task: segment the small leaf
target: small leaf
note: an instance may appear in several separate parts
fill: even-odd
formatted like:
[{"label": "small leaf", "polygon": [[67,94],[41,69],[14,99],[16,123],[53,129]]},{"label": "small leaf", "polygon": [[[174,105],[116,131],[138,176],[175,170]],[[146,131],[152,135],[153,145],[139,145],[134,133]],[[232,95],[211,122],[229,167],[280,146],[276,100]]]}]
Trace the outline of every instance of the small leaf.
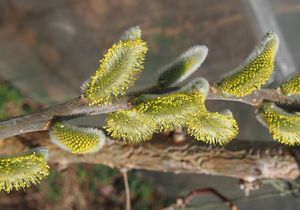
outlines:
[{"label": "small leaf", "polygon": [[258,121],[268,128],[269,131],[272,135],[274,140],[276,140],[282,143],[294,146],[295,145],[299,145],[300,143],[300,114],[296,112],[292,113],[287,112],[279,107],[272,103],[266,103],[260,107],[257,112],[257,117]]},{"label": "small leaf", "polygon": [[135,27],[131,27],[122,34],[121,39],[122,40],[126,41],[131,40],[136,40],[141,39],[141,30],[139,26],[133,26]]},{"label": "small leaf", "polygon": [[103,131],[99,129],[93,128],[87,128],[70,125],[65,123],[57,122],[49,129],[50,134],[50,138],[53,143],[62,149],[69,152],[76,154],[83,154],[96,152],[100,150],[105,143],[106,137]]},{"label": "small leaf", "polygon": [[292,77],[280,86],[280,88],[283,94],[290,96],[291,95],[300,95],[300,73],[296,74],[296,75]]},{"label": "small leaf", "polygon": [[100,65],[96,72],[89,80],[84,83],[82,87],[83,93],[84,98],[87,99],[90,105],[103,105],[111,103],[112,95],[116,96],[124,95],[126,90],[133,85],[135,81],[138,77],[137,75],[142,71],[143,67],[144,58],[147,51],[147,46],[145,42],[140,39],[136,39],[134,40],[130,40],[120,41],[112,46],[104,56],[104,58],[100,61]]},{"label": "small leaf", "polygon": [[227,110],[221,113],[212,112],[214,113],[206,112],[208,113],[199,113],[194,115],[194,117],[189,120],[187,124],[187,132],[197,140],[207,142],[205,143],[217,145],[215,144],[223,145],[229,142],[234,138],[235,138],[238,133],[239,129],[237,123],[233,117],[230,111]]},{"label": "small leaf", "polygon": [[30,187],[32,184],[36,184],[49,175],[49,167],[46,161],[48,154],[46,148],[40,148],[33,149],[26,153],[15,156],[4,156],[0,157],[0,191],[3,190],[8,193],[12,191],[13,189],[18,190]]},{"label": "small leaf", "polygon": [[202,111],[206,112],[204,101],[209,87],[208,83],[204,78],[199,78],[194,80],[181,89],[167,94],[159,94],[153,95],[149,94],[145,94],[138,97],[135,104],[137,110],[145,115],[153,121],[157,123],[160,131],[173,130],[177,127],[185,124],[186,121],[196,112]]},{"label": "small leaf", "polygon": [[219,81],[215,82],[214,86],[221,92],[223,93],[240,97],[250,94],[256,90],[260,89],[264,85],[265,85],[272,75],[274,67],[275,56],[277,52],[278,48],[279,42],[278,36],[273,32],[268,32],[265,36],[261,42],[252,52],[248,57],[244,63],[232,71],[222,76],[222,77]]},{"label": "small leaf", "polygon": [[192,47],[185,52],[176,59],[171,63],[167,65],[163,68],[163,72],[159,77],[158,81],[157,82],[157,86],[162,87],[160,88],[176,86],[177,85],[186,79],[199,68],[204,61],[208,53],[208,48],[205,46],[198,45],[193,47]]},{"label": "small leaf", "polygon": [[120,139],[128,143],[139,143],[151,139],[154,133],[157,129],[156,123],[149,119],[147,117],[140,113],[134,108],[129,110],[125,110],[109,113],[108,112],[107,119],[107,124],[105,127],[106,130],[113,138]]}]

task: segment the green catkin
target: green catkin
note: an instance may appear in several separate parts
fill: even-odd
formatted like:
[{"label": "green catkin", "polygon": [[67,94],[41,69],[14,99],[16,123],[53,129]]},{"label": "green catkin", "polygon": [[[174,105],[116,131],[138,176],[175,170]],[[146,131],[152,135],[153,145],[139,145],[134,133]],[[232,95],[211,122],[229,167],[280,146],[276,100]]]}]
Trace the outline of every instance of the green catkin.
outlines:
[{"label": "green catkin", "polygon": [[142,95],[143,99],[139,99],[140,101],[136,108],[140,113],[142,113],[152,120],[157,123],[160,131],[173,130],[177,127],[184,124],[189,117],[193,115],[197,111],[201,110],[206,111],[204,104],[204,97],[202,93],[195,90],[196,91],[184,92],[177,92],[165,95]]},{"label": "green catkin", "polygon": [[223,114],[221,113],[213,112],[199,113],[195,114],[194,117],[190,118],[186,125],[188,134],[194,137],[196,140],[203,141],[209,144],[218,145],[223,145],[229,142],[237,136],[239,128],[237,123],[233,117],[230,111],[226,111],[228,112]]},{"label": "green catkin", "polygon": [[237,68],[221,77],[219,81],[215,82],[214,87],[218,89],[221,92],[225,94],[233,95],[238,97],[242,97],[246,95],[250,94],[256,90],[260,89],[264,85],[265,85],[272,75],[274,67],[275,56],[278,50],[279,40],[277,34],[273,32],[268,32],[265,36],[261,42],[252,52],[243,64],[238,67]]},{"label": "green catkin", "polygon": [[298,113],[290,113],[276,106],[275,104],[271,103],[266,103],[260,107],[257,112],[257,117],[258,121],[268,128],[269,131],[272,135],[274,140],[276,140],[284,144],[295,146],[300,144],[300,114]]},{"label": "green catkin", "polygon": [[124,95],[126,90],[131,86],[132,86],[138,77],[138,74],[142,71],[145,55],[147,51],[147,46],[145,42],[138,38],[134,40],[122,40],[112,46],[100,61],[100,65],[96,72],[89,80],[84,83],[82,87],[83,93],[84,98],[89,102],[89,105],[97,105],[101,106],[106,104],[110,104],[112,100],[112,96],[119,96]]},{"label": "green catkin", "polygon": [[100,150],[105,143],[106,137],[103,131],[99,129],[93,128],[87,128],[70,125],[65,123],[57,122],[49,129],[50,134],[50,138],[53,143],[62,149],[69,152],[76,154],[83,154],[96,152]]},{"label": "green catkin", "polygon": [[176,127],[184,125],[187,120],[196,112],[203,111],[201,112],[206,112],[206,108],[204,102],[208,91],[209,85],[207,81],[203,78],[198,78],[193,80],[185,86],[179,90],[166,94],[160,94],[156,95],[146,94],[140,96],[136,101],[136,109],[141,113],[142,113],[153,121],[157,123],[160,132],[161,131],[174,130]]},{"label": "green catkin", "polygon": [[157,129],[157,125],[151,120],[142,114],[138,112],[135,108],[129,110],[125,110],[109,113],[107,116],[107,123],[105,127],[106,130],[113,138],[120,139],[127,143],[139,143],[151,139],[154,133]]},{"label": "green catkin", "polygon": [[176,59],[171,63],[165,66],[162,70],[163,73],[159,76],[159,78],[156,85],[162,88],[175,86],[177,85],[186,79],[199,68],[204,61],[208,53],[208,48],[205,46],[198,45],[193,47],[192,47],[185,52]]},{"label": "green catkin", "polygon": [[292,77],[281,85],[280,88],[283,94],[286,95],[290,96],[291,95],[300,95],[300,73],[299,73]]},{"label": "green catkin", "polygon": [[153,95],[151,94],[144,94],[138,97],[133,103],[134,107],[128,110],[114,112],[107,115],[107,124],[105,127],[106,131],[113,137],[117,139],[121,139],[126,142],[131,143],[137,143],[151,139],[154,133],[168,130],[172,130],[178,126],[182,125],[196,112],[200,110],[206,111],[204,103],[209,87],[208,82],[203,78],[196,78],[179,90],[166,94]]},{"label": "green catkin", "polygon": [[200,77],[196,77],[198,78],[195,78],[186,84],[181,88],[180,87],[179,92],[188,91],[192,91],[196,90],[202,93],[205,99],[209,91],[209,85],[208,81],[204,78]]},{"label": "green catkin", "polygon": [[0,157],[0,191],[3,190],[8,193],[14,190],[18,190],[30,187],[32,184],[36,184],[49,175],[49,167],[46,161],[48,155],[48,151],[44,148],[37,148],[25,153],[20,155],[14,156],[4,156]]}]

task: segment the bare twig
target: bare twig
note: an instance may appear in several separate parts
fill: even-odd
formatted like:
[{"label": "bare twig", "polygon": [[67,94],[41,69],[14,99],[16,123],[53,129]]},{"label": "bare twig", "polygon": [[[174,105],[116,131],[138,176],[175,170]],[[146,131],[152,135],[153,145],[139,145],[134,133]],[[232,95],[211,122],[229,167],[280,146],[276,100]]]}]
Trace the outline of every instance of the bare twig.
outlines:
[{"label": "bare twig", "polygon": [[[261,194],[248,197],[245,197],[245,196],[233,199],[232,198],[232,202],[237,203],[249,202],[254,201],[268,199],[276,197],[281,197],[282,195],[283,197],[282,192],[278,191],[272,191],[274,192],[270,192]],[[219,204],[214,202],[212,203],[207,203],[201,204],[201,209],[214,209],[218,208],[222,206],[222,204]],[[291,190],[286,190],[284,196],[288,195],[292,195],[295,191],[295,189],[289,189]]]},{"label": "bare twig", "polygon": [[13,118],[0,122],[0,138],[4,138],[17,135],[31,132],[38,131],[48,130],[50,123],[54,120],[66,120],[81,117],[87,115],[93,115],[127,109],[131,107],[130,102],[130,98],[124,97],[116,101],[111,104],[100,107],[96,106],[89,106],[87,102],[81,97],[79,97],[62,104],[52,107],[26,115]]},{"label": "bare twig", "polygon": [[207,194],[212,194],[220,199],[225,205],[229,207],[230,210],[237,210],[237,206],[226,197],[222,194],[216,190],[212,188],[204,188],[202,189],[197,189],[192,191],[185,196],[185,197],[177,199],[176,204],[166,208],[166,209],[163,210],[167,210],[182,209],[188,207],[188,206],[194,198],[194,197]]},{"label": "bare twig", "polygon": [[121,172],[123,176],[124,184],[125,188],[126,204],[126,210],[131,210],[131,200],[130,191],[128,179],[127,169],[121,169]]},{"label": "bare twig", "polygon": [[216,100],[231,101],[244,103],[255,107],[259,106],[263,101],[267,101],[285,104],[296,104],[300,107],[300,102],[299,98],[295,97],[287,96],[283,95],[279,89],[261,89],[256,91],[249,95],[240,98],[238,97],[226,95],[228,96],[226,96],[218,92],[215,88],[211,88],[209,93],[207,97],[207,100]]},{"label": "bare twig", "polygon": [[[81,97],[53,107],[27,115],[13,118],[0,122],[0,138],[6,138],[12,136],[37,131],[48,130],[50,124],[54,119],[65,120],[76,118],[87,115],[92,115],[106,113],[131,108],[131,97],[123,97],[114,102],[110,105],[106,105],[101,107],[97,106],[88,106],[87,102]],[[282,95],[277,89],[265,89],[259,90],[247,96],[240,98],[230,96],[226,96],[211,88],[206,100],[220,100],[241,102],[253,106],[259,106],[263,100],[278,102],[284,104],[293,104],[300,107],[300,103],[299,99]],[[144,91],[148,93],[151,91],[155,93],[163,91],[151,88]],[[139,95],[142,91],[134,93]],[[162,90],[165,92],[170,90]]]}]

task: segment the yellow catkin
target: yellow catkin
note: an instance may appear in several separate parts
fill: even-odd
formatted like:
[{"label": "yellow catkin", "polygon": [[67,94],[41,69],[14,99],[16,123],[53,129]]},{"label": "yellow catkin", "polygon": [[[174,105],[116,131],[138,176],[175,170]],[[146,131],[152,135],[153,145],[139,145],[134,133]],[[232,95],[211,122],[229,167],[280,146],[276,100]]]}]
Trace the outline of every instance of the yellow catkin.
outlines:
[{"label": "yellow catkin", "polygon": [[149,94],[142,95],[136,99],[136,109],[141,113],[142,113],[153,121],[157,123],[160,132],[161,131],[174,130],[176,127],[183,126],[190,117],[196,112],[206,112],[205,102],[205,98],[209,89],[209,85],[207,81],[203,78],[196,78],[190,82],[180,89],[176,91],[170,93],[153,95]]},{"label": "yellow catkin", "polygon": [[300,95],[300,73],[296,74],[296,75],[292,77],[280,86],[280,88],[283,94],[290,96],[291,95]]},{"label": "yellow catkin", "polygon": [[5,156],[0,157],[0,191],[3,190],[8,193],[14,190],[18,190],[30,187],[32,184],[36,184],[49,175],[49,167],[46,162],[47,156],[47,150],[44,148],[38,148],[30,151],[26,153],[16,156]]},{"label": "yellow catkin", "polygon": [[66,123],[57,122],[49,129],[51,141],[62,149],[75,154],[81,154],[92,153],[97,151],[101,149],[105,143],[106,138],[104,133],[102,130],[94,128],[85,128],[66,124]]},{"label": "yellow catkin", "polygon": [[138,112],[135,108],[131,108],[133,109],[120,111],[109,113],[107,116],[107,123],[105,127],[106,130],[113,138],[120,139],[127,143],[139,143],[151,139],[154,133],[157,129],[156,123],[142,114]]},{"label": "yellow catkin", "polygon": [[112,137],[123,140],[130,143],[137,143],[151,139],[154,133],[173,129],[179,126],[183,126],[187,121],[195,112],[206,111],[204,103],[209,87],[208,82],[202,78],[196,78],[179,90],[165,94],[144,94],[135,99],[133,105],[135,106],[129,110],[126,110],[109,113],[107,117],[107,124],[105,127],[106,130]]},{"label": "yellow catkin", "polygon": [[193,90],[195,91],[177,92],[164,95],[142,95],[139,99],[138,97],[139,102],[136,108],[139,112],[143,114],[153,121],[157,123],[160,131],[173,130],[177,127],[182,125],[196,112],[200,110],[204,112],[206,111],[204,104],[205,97],[203,93],[202,93],[197,90]]},{"label": "yellow catkin", "polygon": [[132,86],[138,77],[138,74],[142,71],[145,55],[147,51],[147,46],[145,42],[140,39],[133,40],[122,40],[112,46],[104,56],[104,58],[100,61],[100,65],[95,74],[87,81],[86,81],[82,87],[83,93],[84,98],[87,99],[90,105],[97,105],[101,106],[106,104],[110,104],[112,100],[112,96],[118,97],[116,96],[124,95],[126,90],[131,86]]},{"label": "yellow catkin", "polygon": [[250,94],[254,91],[260,89],[264,85],[265,85],[272,75],[274,67],[275,56],[277,52],[279,41],[278,36],[274,32],[270,32],[265,35],[262,41],[252,52],[243,64],[232,71],[228,73],[221,77],[219,81],[215,82],[214,86],[221,92],[225,94],[233,95],[238,97],[242,97],[246,95]]},{"label": "yellow catkin", "polygon": [[213,113],[208,112],[206,113],[199,113],[194,115],[194,117],[189,120],[187,124],[187,132],[197,140],[207,142],[205,143],[216,145],[223,145],[229,142],[234,138],[235,138],[238,133],[239,129],[237,123],[231,114],[227,114]]},{"label": "yellow catkin", "polygon": [[266,126],[273,137],[273,139],[285,144],[293,146],[296,145],[300,145],[300,114],[298,113],[290,113],[278,107],[274,104],[270,103],[267,103],[262,106],[261,106],[257,112],[257,118],[262,124]]}]

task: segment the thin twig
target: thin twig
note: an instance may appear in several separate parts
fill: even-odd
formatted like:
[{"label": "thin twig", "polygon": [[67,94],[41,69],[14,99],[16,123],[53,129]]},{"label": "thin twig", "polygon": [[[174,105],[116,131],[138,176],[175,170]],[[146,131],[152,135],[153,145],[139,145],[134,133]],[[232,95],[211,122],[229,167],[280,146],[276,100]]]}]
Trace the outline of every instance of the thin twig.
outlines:
[{"label": "thin twig", "polygon": [[197,189],[189,193],[184,199],[184,203],[187,205],[191,202],[194,197],[197,196],[205,194],[209,194],[210,193],[222,200],[222,202],[232,210],[237,210],[237,206],[233,203],[226,197],[216,190],[212,188],[206,188],[204,189]]},{"label": "thin twig", "polygon": [[131,210],[131,201],[130,190],[129,186],[128,177],[127,170],[125,169],[121,169],[121,172],[123,176],[124,184],[125,188],[126,204],[126,210]]},{"label": "thin twig", "polygon": [[176,204],[169,207],[164,210],[179,209],[183,209],[187,207],[196,196],[198,196],[208,194],[212,194],[220,199],[225,205],[229,207],[230,210],[237,210],[237,206],[231,201],[226,197],[216,190],[212,188],[206,188],[202,189],[197,189],[192,191],[185,196],[185,197],[177,199]]},{"label": "thin twig", "polygon": [[[231,200],[235,203],[239,203],[246,202],[244,201],[250,202],[258,200],[262,200],[276,197],[280,197],[289,195],[293,194],[295,190],[293,189],[289,190],[286,190],[285,194],[283,196],[281,191],[275,191],[261,194],[253,196],[247,197],[242,197],[233,199]],[[201,209],[215,209],[222,206],[222,204],[216,204],[215,202],[213,203],[205,203],[198,206],[200,207],[201,205]],[[193,206],[191,207],[195,207],[197,206]]]},{"label": "thin twig", "polygon": [[[67,120],[77,118],[83,116],[101,114],[130,108],[132,99],[136,96],[129,93],[130,97],[126,96],[114,101],[112,104],[99,107],[100,106],[89,106],[87,102],[81,97],[74,99],[63,104],[52,107],[27,115],[13,118],[0,122],[0,139],[31,132],[37,131],[48,130],[49,126],[53,120]],[[216,90],[211,87],[206,100],[217,100],[241,102],[255,107],[259,106],[264,100],[285,104],[292,104],[295,106],[300,106],[299,98],[290,97],[282,95],[277,89],[262,89],[244,97],[240,98],[221,94]],[[145,92],[153,91],[153,93],[173,91],[175,88],[163,90],[152,88],[145,90]],[[144,91],[139,91],[134,94],[141,94]]]},{"label": "thin twig", "polygon": [[0,122],[0,139],[31,132],[39,131],[48,130],[49,126],[53,120],[66,120],[73,119],[88,115],[94,115],[106,113],[130,108],[131,106],[129,97],[124,97],[114,101],[112,104],[99,107],[100,106],[89,106],[86,100],[85,101],[82,97],[78,97],[63,104],[58,105],[39,111],[26,115],[16,117],[5,120]]},{"label": "thin twig", "polygon": [[211,87],[207,97],[206,96],[206,100],[213,100],[230,101],[243,103],[252,106],[256,107],[258,106],[264,101],[274,102],[284,104],[296,105],[300,106],[300,100],[298,97],[288,96],[283,95],[279,89],[262,89],[255,91],[251,94],[247,95],[243,97],[238,97],[227,95],[225,95],[219,92],[215,88]]}]

